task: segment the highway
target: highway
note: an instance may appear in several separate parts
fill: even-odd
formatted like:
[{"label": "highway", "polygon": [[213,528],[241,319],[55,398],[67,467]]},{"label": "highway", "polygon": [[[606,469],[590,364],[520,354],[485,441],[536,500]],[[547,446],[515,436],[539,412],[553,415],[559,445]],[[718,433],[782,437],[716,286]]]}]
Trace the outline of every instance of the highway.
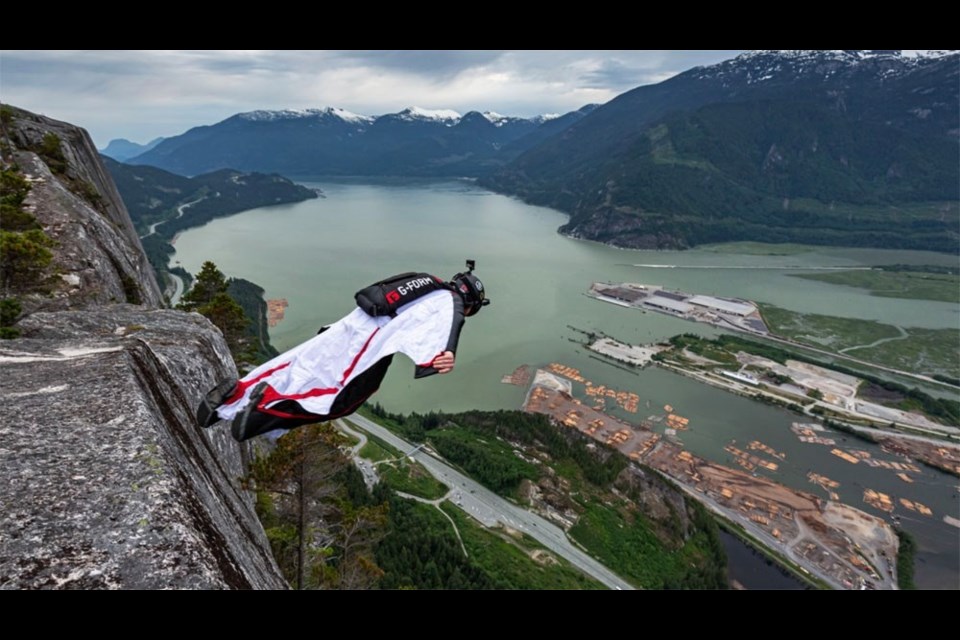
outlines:
[{"label": "highway", "polygon": [[370,489],[379,481],[379,476],[376,471],[375,463],[360,457],[359,452],[367,443],[368,439],[365,433],[351,428],[344,420],[338,419],[334,423],[338,429],[358,439],[358,443],[351,448],[351,455],[354,463],[363,475],[366,486]]},{"label": "highway", "polygon": [[[170,302],[171,306],[175,306],[184,292],[184,281],[180,276],[167,272],[172,280],[174,287],[173,293],[170,297]],[[177,215],[174,219],[182,217],[185,209],[205,199],[207,196],[202,196],[194,200],[177,206]],[[167,221],[165,220],[149,225],[148,233],[140,237],[141,240],[156,233],[156,227]]]},{"label": "highway", "polygon": [[[450,501],[486,527],[493,527],[499,524],[526,534],[585,573],[612,589],[631,590],[635,588],[571,542],[563,530],[543,518],[504,499],[435,457],[424,447],[413,453],[417,461],[421,464],[436,478],[451,488]],[[355,413],[350,420],[360,427],[403,452],[412,451],[416,446],[404,440],[385,428]]]}]

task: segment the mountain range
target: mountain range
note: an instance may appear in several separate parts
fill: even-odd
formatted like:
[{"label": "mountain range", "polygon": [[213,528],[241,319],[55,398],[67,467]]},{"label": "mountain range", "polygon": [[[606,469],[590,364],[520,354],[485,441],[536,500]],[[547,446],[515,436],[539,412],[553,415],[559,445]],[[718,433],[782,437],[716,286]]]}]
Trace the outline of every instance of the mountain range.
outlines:
[{"label": "mountain range", "polygon": [[397,113],[371,117],[335,108],[250,112],[238,114],[214,125],[193,128],[181,135],[165,139],[155,147],[128,160],[131,164],[147,164],[185,175],[193,175],[224,168],[252,171],[277,172],[289,175],[364,175],[469,176],[487,173],[559,130],[584,117],[596,106],[590,105],[561,116],[514,117],[488,112],[471,111],[463,115],[451,110],[429,110],[412,107]]},{"label": "mountain range", "polygon": [[960,164],[958,160],[960,55],[953,50],[909,57],[896,50],[834,51],[753,51],[715,65],[694,68],[657,84],[638,87],[599,107],[591,105],[559,117],[513,118],[489,112],[410,109],[373,118],[334,108],[241,113],[211,126],[196,127],[128,160],[191,176],[225,167],[298,175],[386,175],[476,178],[488,188],[571,214],[561,233],[631,248],[683,248],[705,243],[742,240],[960,251]]}]

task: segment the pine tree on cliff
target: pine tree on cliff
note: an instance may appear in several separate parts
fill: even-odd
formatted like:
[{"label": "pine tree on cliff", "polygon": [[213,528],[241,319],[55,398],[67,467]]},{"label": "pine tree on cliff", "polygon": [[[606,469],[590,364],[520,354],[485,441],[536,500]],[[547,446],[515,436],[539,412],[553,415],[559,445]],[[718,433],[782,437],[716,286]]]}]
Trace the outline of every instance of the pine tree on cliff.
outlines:
[{"label": "pine tree on cliff", "polygon": [[225,276],[212,261],[204,262],[192,288],[183,295],[177,308],[188,311],[199,311],[200,307],[212,303],[217,294],[226,292],[227,285]]},{"label": "pine tree on cliff", "polygon": [[192,288],[183,297],[177,309],[198,312],[212,321],[223,333],[234,359],[242,359],[247,356],[249,346],[244,338],[249,321],[239,304],[227,294],[227,282],[224,275],[213,262],[205,261]]},{"label": "pine tree on cliff", "polygon": [[334,588],[345,589],[373,588],[383,573],[373,559],[373,547],[382,536],[386,522],[386,505],[357,506],[347,499],[342,479],[350,461],[341,450],[343,439],[328,422],[294,430],[278,440],[272,453],[255,459],[245,480],[248,487],[258,491],[258,511],[280,567],[296,589]]},{"label": "pine tree on cliff", "polygon": [[23,204],[32,187],[15,166],[4,166],[0,171],[0,297],[4,306],[4,316],[0,321],[0,338],[14,338],[20,333],[9,326],[20,312],[19,303],[14,296],[34,292],[42,292],[45,287],[45,276],[54,256],[51,250],[56,244],[45,233],[33,214],[23,208]]}]

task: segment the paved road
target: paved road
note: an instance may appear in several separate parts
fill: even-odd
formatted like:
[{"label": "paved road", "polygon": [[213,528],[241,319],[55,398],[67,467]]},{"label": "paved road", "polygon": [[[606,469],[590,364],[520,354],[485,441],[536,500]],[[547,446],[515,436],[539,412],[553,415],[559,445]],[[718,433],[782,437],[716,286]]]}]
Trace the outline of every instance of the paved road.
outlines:
[{"label": "paved road", "polygon": [[[783,402],[783,397],[765,390],[728,379],[723,379],[700,372],[662,362],[657,364],[668,370],[716,387],[751,397],[757,394],[761,394],[778,402]],[[857,419],[875,421],[883,420],[875,416],[844,408],[822,401],[816,400],[804,409],[804,414],[818,421],[823,417],[813,412],[814,407],[819,406],[832,412]],[[947,425],[920,425],[901,421],[902,429],[908,429],[940,437],[939,442],[945,442],[943,438],[956,439],[960,434],[960,429]],[[896,430],[873,428],[859,428],[854,425],[847,424],[863,432],[875,435],[888,435],[894,437],[900,437],[906,435],[900,427]]]},{"label": "paved road", "polygon": [[[187,203],[182,204],[177,207],[177,215],[174,219],[182,217],[184,210],[189,207],[205,199],[206,196],[202,196]],[[164,223],[168,220],[164,220],[151,224],[148,229],[148,233],[139,237],[142,239],[154,234],[157,226]]]},{"label": "paved road", "polygon": [[343,420],[338,419],[335,422],[336,427],[346,433],[360,440],[351,450],[352,459],[354,463],[363,475],[366,486],[370,489],[379,481],[379,477],[376,471],[375,463],[360,457],[359,452],[366,444],[368,440],[367,436],[362,432],[353,429]]},{"label": "paved road", "polygon": [[[171,307],[176,305],[184,292],[184,282],[182,278],[174,274],[167,272],[174,284],[174,291],[170,298]],[[182,217],[185,209],[203,200],[207,196],[202,196],[192,201],[177,206],[177,215],[175,219]],[[141,240],[154,234],[157,226],[166,222],[166,220],[154,223],[149,226],[148,233],[140,237]]]},{"label": "paved road", "polygon": [[170,298],[171,307],[177,305],[184,292],[184,288],[185,288],[183,279],[178,275],[168,272],[168,274],[174,283],[174,291]]},{"label": "paved road", "polygon": [[[528,535],[584,572],[610,588],[626,590],[635,588],[571,542],[563,530],[543,518],[504,499],[433,456],[428,449],[421,449],[413,455],[432,475],[452,489],[450,501],[488,528],[500,524]],[[383,427],[355,413],[351,421],[401,451],[410,451],[416,447]]]}]

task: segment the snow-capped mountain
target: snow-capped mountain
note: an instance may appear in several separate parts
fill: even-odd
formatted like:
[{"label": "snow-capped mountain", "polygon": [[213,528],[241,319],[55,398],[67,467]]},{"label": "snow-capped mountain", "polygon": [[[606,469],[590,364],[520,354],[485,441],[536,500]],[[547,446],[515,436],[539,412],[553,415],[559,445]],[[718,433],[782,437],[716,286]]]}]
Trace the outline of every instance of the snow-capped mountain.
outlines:
[{"label": "snow-capped mountain", "polygon": [[899,74],[907,74],[948,57],[957,55],[957,51],[924,51],[905,56],[901,50],[759,50],[744,53],[731,60],[706,67],[699,67],[688,72],[694,77],[701,79],[719,78],[729,83],[744,81],[750,84],[765,82],[795,82],[799,79],[828,81],[834,76],[854,73],[876,78],[889,78]]},{"label": "snow-capped mountain", "polygon": [[451,127],[460,121],[461,115],[457,111],[446,109],[431,110],[414,106],[407,108],[395,115],[401,120],[416,121],[432,121],[441,122]]},{"label": "snow-capped mountain", "polygon": [[130,160],[133,164],[147,164],[185,175],[194,175],[222,168],[250,171],[269,171],[300,175],[479,175],[499,166],[542,138],[534,136],[525,144],[524,139],[549,123],[551,132],[578,120],[584,114],[579,111],[563,117],[543,116],[524,118],[474,111],[464,114],[448,109],[430,109],[413,106],[396,113],[368,116],[333,107],[292,110],[258,110],[237,114],[217,124],[194,128],[179,136],[168,138],[155,148]]},{"label": "snow-capped mountain", "polygon": [[371,123],[375,118],[358,114],[339,108],[328,107],[323,109],[281,110],[257,110],[238,114],[234,117],[242,120],[254,122],[273,122],[283,120],[320,119],[333,117],[350,123]]},{"label": "snow-capped mountain", "polygon": [[626,246],[669,248],[729,240],[759,240],[960,251],[958,139],[960,135],[960,55],[955,50],[906,54],[895,50],[841,51],[753,51],[715,65],[694,68],[665,81],[626,92],[525,153],[485,181],[485,185],[572,213],[565,233]]}]

